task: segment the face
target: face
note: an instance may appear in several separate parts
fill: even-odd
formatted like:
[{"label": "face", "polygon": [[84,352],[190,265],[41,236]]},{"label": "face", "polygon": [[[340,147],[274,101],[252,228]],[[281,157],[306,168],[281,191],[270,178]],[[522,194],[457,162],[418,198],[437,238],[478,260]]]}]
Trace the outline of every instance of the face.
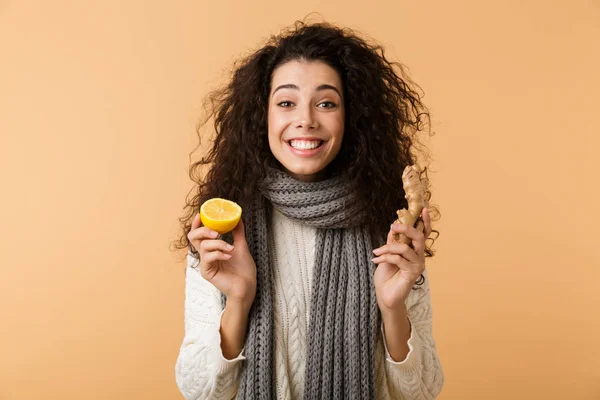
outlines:
[{"label": "face", "polygon": [[290,175],[301,181],[317,181],[326,178],[326,167],[337,155],[341,147],[344,131],[344,105],[341,78],[333,68],[320,61],[290,61],[275,69],[272,78],[268,112],[268,138],[271,151],[275,157],[283,166]]}]

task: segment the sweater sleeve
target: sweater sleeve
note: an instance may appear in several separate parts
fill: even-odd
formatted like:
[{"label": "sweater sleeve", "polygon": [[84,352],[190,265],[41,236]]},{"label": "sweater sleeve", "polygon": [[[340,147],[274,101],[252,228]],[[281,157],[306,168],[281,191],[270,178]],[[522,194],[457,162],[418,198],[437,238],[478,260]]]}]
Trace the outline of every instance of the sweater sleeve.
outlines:
[{"label": "sweater sleeve", "polygon": [[382,335],[385,349],[385,371],[388,389],[391,398],[409,400],[424,400],[435,399],[441,391],[444,381],[443,370],[438,356],[435,342],[432,335],[432,315],[429,286],[429,280],[425,271],[425,282],[420,289],[412,291],[406,303],[409,318],[411,325],[411,335],[408,341],[409,352],[404,360],[400,362],[395,362],[388,352],[384,334]]},{"label": "sweater sleeve", "polygon": [[231,399],[236,396],[239,383],[244,350],[233,360],[226,360],[222,353],[220,342],[220,321],[223,310],[220,291],[202,277],[197,268],[192,267],[199,262],[188,253],[185,283],[185,310],[184,315],[185,333],[175,368],[176,382],[184,398],[188,400],[204,400]]}]

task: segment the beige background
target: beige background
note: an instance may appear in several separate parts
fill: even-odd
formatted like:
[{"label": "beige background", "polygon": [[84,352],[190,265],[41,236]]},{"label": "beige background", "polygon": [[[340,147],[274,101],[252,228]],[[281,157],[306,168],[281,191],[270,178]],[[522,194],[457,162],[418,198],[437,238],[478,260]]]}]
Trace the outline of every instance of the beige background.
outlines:
[{"label": "beige background", "polygon": [[434,159],[434,201],[442,210],[436,256],[429,262],[434,302],[434,331],[447,380],[441,399],[600,399],[599,239],[599,162],[600,51],[600,4],[596,1],[549,2],[545,1],[390,1],[349,4],[346,0],[289,2],[269,1],[239,2],[231,1],[110,1],[100,2],[0,1],[0,172],[2,196],[0,211],[0,399],[181,399],[174,380],[174,366],[183,335],[184,265],[167,247],[176,236],[184,197],[192,185],[187,176],[188,154],[196,144],[194,129],[203,96],[220,81],[231,62],[275,31],[314,10],[330,21],[357,28],[384,44],[392,57],[405,63],[426,94],[425,100],[431,108],[436,135],[429,143]]}]

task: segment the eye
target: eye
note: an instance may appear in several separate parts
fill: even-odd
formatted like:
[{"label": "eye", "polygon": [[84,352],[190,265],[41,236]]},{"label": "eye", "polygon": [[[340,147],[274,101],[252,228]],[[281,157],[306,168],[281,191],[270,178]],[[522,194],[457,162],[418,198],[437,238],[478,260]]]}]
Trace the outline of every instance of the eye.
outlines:
[{"label": "eye", "polygon": [[287,108],[292,106],[294,104],[290,101],[281,101],[283,102],[279,102],[277,105],[281,107]]},{"label": "eye", "polygon": [[325,101],[317,105],[317,107],[322,108],[335,108],[336,106],[336,104],[330,101]]}]

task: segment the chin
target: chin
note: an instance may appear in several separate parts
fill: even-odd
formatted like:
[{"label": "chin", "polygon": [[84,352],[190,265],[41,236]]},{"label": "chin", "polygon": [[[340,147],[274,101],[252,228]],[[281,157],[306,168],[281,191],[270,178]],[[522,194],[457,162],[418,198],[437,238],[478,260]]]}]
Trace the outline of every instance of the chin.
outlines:
[{"label": "chin", "polygon": [[285,168],[289,171],[296,174],[307,175],[317,174],[322,169],[317,166],[301,165],[296,165],[292,164],[290,165],[284,165]]},{"label": "chin", "polygon": [[323,179],[326,175],[325,169],[321,168],[322,169],[316,168],[300,168],[288,167],[284,165],[284,167],[287,173],[295,177],[296,179],[304,181],[314,181]]}]

